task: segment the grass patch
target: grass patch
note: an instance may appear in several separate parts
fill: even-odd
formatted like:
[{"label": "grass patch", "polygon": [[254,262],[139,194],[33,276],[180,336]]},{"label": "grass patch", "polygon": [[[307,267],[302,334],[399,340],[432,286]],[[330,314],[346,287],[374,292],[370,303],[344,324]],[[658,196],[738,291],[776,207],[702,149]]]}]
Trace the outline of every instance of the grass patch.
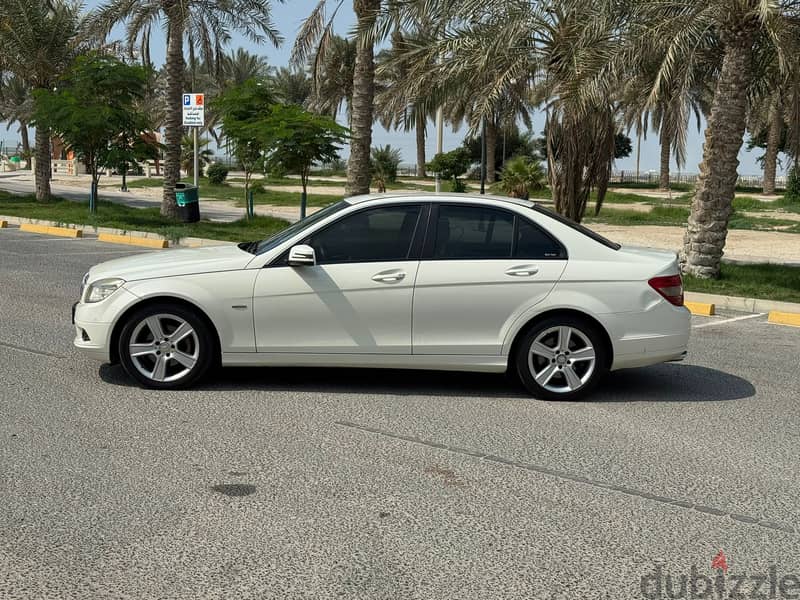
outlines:
[{"label": "grass patch", "polygon": [[599,223],[615,225],[651,225],[674,226],[684,226],[688,220],[689,212],[688,208],[665,206],[654,206],[650,212],[643,212],[625,209],[601,209],[601,213],[595,217],[592,210],[588,211],[584,221],[588,223]]},{"label": "grass patch", "polygon": [[88,227],[107,227],[121,229],[127,231],[145,231],[159,234],[172,241],[187,237],[198,237],[228,241],[239,241],[260,239],[265,238],[286,227],[288,222],[273,217],[259,216],[250,220],[245,219],[228,223],[206,221],[190,224],[169,221],[161,216],[158,208],[135,208],[102,200],[98,201],[98,212],[94,215],[90,214],[85,203],[56,198],[48,203],[37,202],[34,196],[20,196],[0,191],[0,214],[55,221],[61,224],[70,224]]},{"label": "grass patch", "polygon": [[[642,189],[655,190],[659,189],[659,183],[648,183],[626,182],[624,183],[609,183],[610,187],[632,189]],[[671,190],[676,191],[685,192],[693,190],[694,188],[693,184],[683,183],[672,183],[670,186]]]},{"label": "grass patch", "polygon": [[769,202],[765,202],[749,196],[734,197],[733,206],[735,211],[774,211],[778,210],[786,212],[800,213],[800,203],[787,201],[784,196],[780,196],[774,200]]},{"label": "grass patch", "polygon": [[744,297],[750,297],[789,302],[800,302],[800,267],[795,267],[766,264],[743,265],[722,263],[720,279],[699,279],[689,276],[684,276],[684,284],[686,291],[701,292]]}]

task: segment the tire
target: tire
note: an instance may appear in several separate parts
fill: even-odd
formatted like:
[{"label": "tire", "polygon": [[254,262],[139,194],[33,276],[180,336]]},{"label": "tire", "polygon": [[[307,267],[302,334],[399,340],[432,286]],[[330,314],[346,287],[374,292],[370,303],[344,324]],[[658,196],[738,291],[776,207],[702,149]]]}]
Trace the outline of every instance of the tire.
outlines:
[{"label": "tire", "polygon": [[[566,315],[550,317],[536,323],[526,332],[518,345],[514,359],[517,373],[524,386],[535,397],[540,399],[570,401],[582,399],[588,395],[608,372],[609,350],[604,337],[593,323],[579,317]],[[567,339],[567,348],[562,348],[564,335]]]},{"label": "tire", "polygon": [[130,315],[123,327],[119,337],[118,350],[121,364],[127,373],[145,387],[153,389],[177,389],[189,387],[203,376],[214,366],[217,353],[215,338],[206,322],[195,312],[181,305],[165,303],[147,305]]}]

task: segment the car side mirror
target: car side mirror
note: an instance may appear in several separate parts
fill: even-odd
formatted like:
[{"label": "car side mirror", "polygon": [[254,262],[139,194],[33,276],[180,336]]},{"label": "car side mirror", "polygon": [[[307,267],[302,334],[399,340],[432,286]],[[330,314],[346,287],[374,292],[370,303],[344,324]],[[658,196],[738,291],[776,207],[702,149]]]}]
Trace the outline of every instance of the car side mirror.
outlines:
[{"label": "car side mirror", "polygon": [[292,247],[289,252],[288,262],[289,266],[312,266],[316,264],[315,251],[311,246],[300,244]]}]

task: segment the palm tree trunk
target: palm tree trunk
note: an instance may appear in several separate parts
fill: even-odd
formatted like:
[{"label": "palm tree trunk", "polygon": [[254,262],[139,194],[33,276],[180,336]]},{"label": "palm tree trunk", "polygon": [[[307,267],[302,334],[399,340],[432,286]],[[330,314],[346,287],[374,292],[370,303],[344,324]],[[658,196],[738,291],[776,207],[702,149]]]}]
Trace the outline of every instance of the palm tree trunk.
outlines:
[{"label": "palm tree trunk", "polygon": [[182,116],[182,92],[184,71],[183,42],[183,26],[182,15],[179,4],[175,3],[166,11],[169,23],[166,64],[167,86],[167,106],[165,122],[165,150],[163,196],[162,198],[161,215],[170,218],[177,218],[177,205],[175,195],[175,185],[180,179],[181,144],[183,135]]},{"label": "palm tree trunk", "polygon": [[42,127],[37,127],[35,134],[35,189],[37,201],[44,202],[49,201],[51,197],[50,181],[52,172],[51,167],[50,131]]},{"label": "palm tree trunk", "polygon": [[416,146],[417,162],[417,167],[416,171],[417,177],[426,177],[426,151],[425,147],[426,129],[426,116],[422,111],[417,110],[415,121]]},{"label": "palm tree trunk", "polygon": [[746,122],[747,90],[751,76],[752,33],[740,31],[736,36],[729,36],[730,41],[726,48],[705,133],[705,141],[702,160],[695,193],[684,239],[684,246],[681,258],[683,272],[701,278],[718,278],[738,175],[738,153],[742,145]]},{"label": "palm tree trunk", "polygon": [[763,190],[764,195],[774,195],[776,192],[776,166],[778,153],[782,134],[783,124],[783,109],[780,97],[776,93],[776,97],[771,108],[769,128],[766,151],[764,161]]},{"label": "palm tree trunk", "polygon": [[671,149],[669,136],[662,133],[661,138],[660,173],[660,179],[659,190],[669,190],[670,186],[670,167]]},{"label": "palm tree trunk", "polygon": [[[352,116],[350,151],[347,173],[346,196],[368,194],[371,177],[370,160],[374,106],[374,48],[372,44],[364,44],[359,41],[357,46],[353,79]],[[354,0],[353,5],[357,18],[359,30],[369,30],[375,20],[377,11],[380,7],[380,0]]]},{"label": "palm tree trunk", "polygon": [[30,168],[30,149],[29,134],[27,122],[21,121],[20,122],[19,132],[21,137],[22,151],[24,156],[25,162],[25,168],[28,169]]},{"label": "palm tree trunk", "polygon": [[486,183],[493,183],[495,180],[495,160],[497,144],[497,126],[493,117],[486,120]]}]

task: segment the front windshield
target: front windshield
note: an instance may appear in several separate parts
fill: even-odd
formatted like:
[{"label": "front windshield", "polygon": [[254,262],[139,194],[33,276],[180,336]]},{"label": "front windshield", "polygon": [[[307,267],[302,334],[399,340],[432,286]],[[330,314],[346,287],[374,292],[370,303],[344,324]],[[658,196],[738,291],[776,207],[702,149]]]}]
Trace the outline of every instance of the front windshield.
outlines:
[{"label": "front windshield", "polygon": [[348,202],[343,200],[326,207],[293,224],[269,238],[258,242],[254,254],[261,254],[271,250],[307,227],[349,206]]}]

